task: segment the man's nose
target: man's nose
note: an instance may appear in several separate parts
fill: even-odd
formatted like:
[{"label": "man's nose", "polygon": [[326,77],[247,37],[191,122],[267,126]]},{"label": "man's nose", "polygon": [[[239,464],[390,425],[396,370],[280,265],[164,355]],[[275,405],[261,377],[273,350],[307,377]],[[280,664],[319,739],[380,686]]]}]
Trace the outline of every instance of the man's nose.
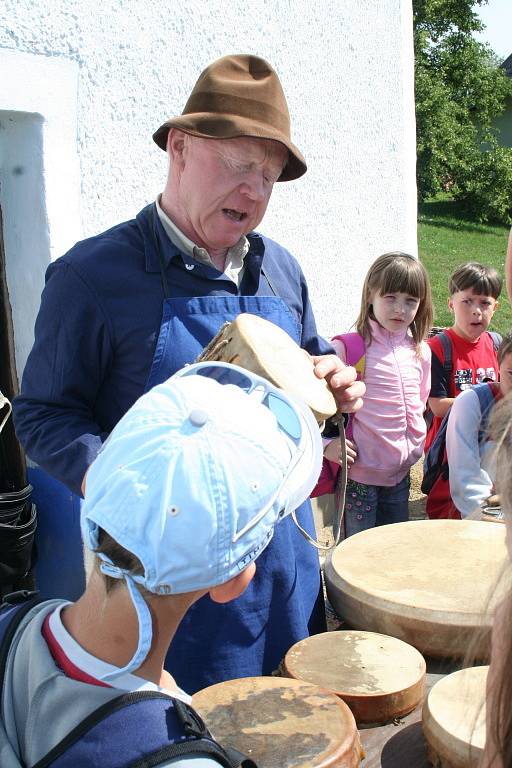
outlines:
[{"label": "man's nose", "polygon": [[264,200],[266,195],[264,178],[261,171],[255,170],[246,175],[240,189],[241,192],[255,202],[259,202]]}]

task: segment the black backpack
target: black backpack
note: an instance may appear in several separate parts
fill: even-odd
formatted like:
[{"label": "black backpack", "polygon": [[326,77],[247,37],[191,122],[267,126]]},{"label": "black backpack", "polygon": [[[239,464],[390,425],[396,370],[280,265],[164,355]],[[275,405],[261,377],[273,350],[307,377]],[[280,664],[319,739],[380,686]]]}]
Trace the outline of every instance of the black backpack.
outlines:
[{"label": "black backpack", "polygon": [[[424,458],[423,471],[423,478],[421,486],[421,492],[428,495],[440,475],[446,481],[449,477],[449,468],[446,451],[446,433],[451,407],[445,415],[437,433]],[[489,413],[494,401],[494,393],[488,384],[481,384],[472,386],[478,397],[482,416],[478,437],[479,444],[485,438]]]},{"label": "black backpack", "polygon": [[[78,768],[95,764],[93,756],[100,755],[102,768],[148,768],[181,756],[190,755],[209,757],[225,768],[257,768],[257,764],[232,748],[224,748],[215,741],[198,713],[186,703],[157,691],[141,691],[130,693],[123,693],[92,712],[32,768]],[[23,618],[35,606],[43,601],[34,592],[20,591],[6,596],[0,607],[0,694],[2,690],[8,652],[16,630]]]}]

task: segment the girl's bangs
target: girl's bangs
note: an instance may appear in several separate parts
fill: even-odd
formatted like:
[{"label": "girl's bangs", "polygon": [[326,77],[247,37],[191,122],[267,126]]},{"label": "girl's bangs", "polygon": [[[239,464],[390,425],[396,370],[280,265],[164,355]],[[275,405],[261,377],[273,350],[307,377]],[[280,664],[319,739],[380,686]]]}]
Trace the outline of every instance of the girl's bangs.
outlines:
[{"label": "girl's bangs", "polygon": [[376,286],[381,294],[390,293],[404,293],[421,300],[425,297],[426,292],[424,275],[419,264],[411,263],[410,258],[406,261],[396,257],[393,261],[383,272],[381,276],[381,286]]}]

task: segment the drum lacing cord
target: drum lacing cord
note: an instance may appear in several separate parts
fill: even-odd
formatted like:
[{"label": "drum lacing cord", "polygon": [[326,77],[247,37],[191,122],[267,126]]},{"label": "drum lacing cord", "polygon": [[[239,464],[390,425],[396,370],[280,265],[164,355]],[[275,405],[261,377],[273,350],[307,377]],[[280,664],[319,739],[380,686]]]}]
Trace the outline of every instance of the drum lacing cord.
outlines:
[{"label": "drum lacing cord", "polygon": [[229,344],[229,339],[218,338],[227,326],[232,324],[229,322],[225,322],[218,332],[203,350],[199,356],[197,357],[195,362],[203,362],[213,360],[219,361],[219,354],[220,350]]},{"label": "drum lacing cord", "polygon": [[344,414],[338,416],[333,418],[332,422],[338,426],[340,439],[340,453],[339,457],[340,469],[336,484],[334,497],[335,501],[335,507],[333,521],[333,539],[332,543],[327,542],[321,542],[312,537],[298,522],[295,510],[291,513],[294,521],[300,532],[309,543],[320,550],[331,550],[339,544],[342,538],[344,530],[344,522],[345,500],[347,481],[347,454],[345,437]]},{"label": "drum lacing cord", "polygon": [[340,414],[335,421],[339,427],[340,443],[340,456],[339,454],[340,467],[335,488],[334,499],[335,508],[333,522],[333,532],[334,542],[333,547],[340,543],[344,530],[344,519],[346,492],[348,475],[347,452],[345,429],[345,419],[344,414]]},{"label": "drum lacing cord", "polygon": [[7,421],[12,411],[12,407],[10,401],[6,398],[0,390],[0,412],[6,405],[8,409],[6,414],[0,423],[0,432],[1,432]]}]

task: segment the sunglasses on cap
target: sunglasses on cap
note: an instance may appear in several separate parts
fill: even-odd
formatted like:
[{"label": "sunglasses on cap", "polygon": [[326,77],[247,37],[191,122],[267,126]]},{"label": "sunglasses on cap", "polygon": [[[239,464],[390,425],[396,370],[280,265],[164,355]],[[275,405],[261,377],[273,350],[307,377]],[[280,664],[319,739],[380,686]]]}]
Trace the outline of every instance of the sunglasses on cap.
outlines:
[{"label": "sunglasses on cap", "polygon": [[[322,443],[317,422],[308,406],[296,399],[290,397],[267,380],[243,368],[229,363],[208,361],[190,364],[174,374],[172,378],[180,378],[199,375],[213,379],[223,385],[236,386],[266,406],[275,417],[278,427],[295,445],[296,451],[280,487],[271,501],[243,530],[237,533],[238,538],[265,515],[281,492],[285,497],[288,490],[287,501],[281,513],[280,518],[290,514],[299,530],[309,543],[320,549],[330,548],[326,544],[316,541],[299,523],[296,516],[296,510],[309,496],[319,476],[322,460]],[[300,463],[300,473],[295,471]]]},{"label": "sunglasses on cap", "polygon": [[202,362],[189,365],[178,371],[172,378],[199,375],[212,379],[223,385],[234,385],[256,398],[272,412],[280,429],[298,445],[303,435],[303,429],[301,419],[297,412],[297,408],[284,393],[273,385],[267,380],[247,370],[229,363],[217,362]]}]

